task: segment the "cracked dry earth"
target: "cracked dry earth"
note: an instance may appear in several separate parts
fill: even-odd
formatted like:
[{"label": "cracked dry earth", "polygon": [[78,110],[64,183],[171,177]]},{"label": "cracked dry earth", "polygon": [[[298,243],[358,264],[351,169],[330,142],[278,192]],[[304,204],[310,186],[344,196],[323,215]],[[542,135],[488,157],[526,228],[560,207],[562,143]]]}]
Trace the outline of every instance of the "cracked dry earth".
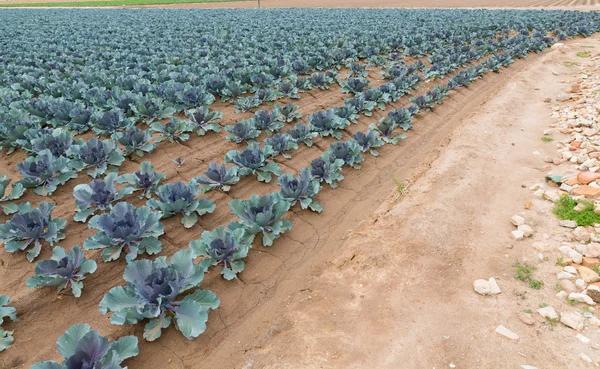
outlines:
[{"label": "cracked dry earth", "polygon": [[[202,368],[437,368],[519,368],[525,364],[545,368],[580,368],[561,352],[563,336],[542,326],[519,328],[519,315],[526,286],[513,278],[515,259],[530,256],[533,250],[510,238],[512,226],[508,220],[532,194],[524,185],[545,174],[540,158],[530,153],[544,147],[539,135],[547,126],[550,107],[542,101],[547,96],[557,96],[574,70],[564,65],[584,46],[600,46],[600,36],[568,41],[569,51],[546,50],[497,73],[487,73],[479,82],[455,92],[432,112],[420,115],[413,121],[415,128],[398,146],[383,146],[378,158],[368,157],[360,171],[344,170],[345,179],[338,190],[323,190],[318,196],[325,209],[321,215],[299,211],[289,215],[294,227],[270,248],[254,247],[240,279],[226,282],[212,269],[202,286],[215,292],[222,302],[219,309],[210,313],[207,332],[191,342],[171,327],[154,343],[141,342],[139,356],[126,362],[129,368],[197,369]],[[144,326],[113,326],[98,310],[98,302],[112,286],[121,284],[125,262],[100,263],[97,273],[88,279],[81,299],[58,298],[53,288],[29,290],[22,287],[33,268],[22,255],[0,253],[0,277],[21,321],[6,327],[14,330],[15,344],[0,357],[0,368],[27,368],[32,362],[56,358],[55,341],[72,323],[87,322],[110,339],[131,333],[140,337]],[[235,145],[219,137],[190,139],[187,146],[165,145],[147,158],[171,180],[189,180]],[[216,213],[203,217],[190,231],[184,231],[178,218],[165,219],[164,253],[170,255],[206,230],[229,221],[226,194],[209,194],[218,205]],[[52,196],[58,205],[54,215],[69,219],[64,247],[69,248],[80,243],[92,233],[85,225],[72,222],[72,187],[89,179],[81,176]],[[307,95],[298,101],[304,116],[324,107],[341,105],[343,96],[336,85],[330,90]],[[243,198],[276,190],[276,183],[261,184],[247,177],[232,189],[231,197]],[[279,161],[286,173],[306,166],[330,142],[322,140],[311,150],[299,150],[291,162]],[[473,279],[495,277],[503,291],[495,297],[483,297],[472,292]],[[518,333],[521,340],[509,341],[493,332],[500,323]],[[18,153],[1,161],[0,171],[14,175],[14,164],[22,159]],[[235,115],[232,108],[223,106],[226,124],[247,116]],[[385,112],[371,118],[361,117],[355,131],[379,119]],[[392,177],[410,185],[400,198]],[[185,154],[186,162],[178,172],[170,159]],[[133,172],[139,164],[127,161],[121,171]],[[24,200],[37,202],[41,199],[29,194]],[[408,104],[405,98],[391,107],[396,108]],[[536,293],[556,294],[551,288]]]}]

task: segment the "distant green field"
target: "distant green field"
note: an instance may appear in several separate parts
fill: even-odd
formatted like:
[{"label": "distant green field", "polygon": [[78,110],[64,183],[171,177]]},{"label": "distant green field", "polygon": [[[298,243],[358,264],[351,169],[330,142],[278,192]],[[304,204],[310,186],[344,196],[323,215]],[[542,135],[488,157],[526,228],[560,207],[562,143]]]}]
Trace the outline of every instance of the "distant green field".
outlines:
[{"label": "distant green field", "polygon": [[202,3],[212,3],[238,1],[251,1],[249,0],[98,0],[94,1],[80,1],[58,2],[13,3],[8,3],[0,4],[0,7],[102,7],[129,6],[150,5],[173,4]]}]

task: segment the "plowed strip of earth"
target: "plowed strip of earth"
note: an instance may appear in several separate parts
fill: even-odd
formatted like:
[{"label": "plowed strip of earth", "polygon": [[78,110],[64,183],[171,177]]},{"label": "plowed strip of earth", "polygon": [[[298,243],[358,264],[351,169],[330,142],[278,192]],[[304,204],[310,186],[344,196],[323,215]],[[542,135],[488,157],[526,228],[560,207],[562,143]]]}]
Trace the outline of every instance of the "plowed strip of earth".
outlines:
[{"label": "plowed strip of earth", "polygon": [[[344,169],[345,179],[337,190],[323,189],[318,197],[325,210],[321,215],[297,210],[288,215],[293,224],[293,230],[287,233],[270,248],[255,246],[250,252],[246,268],[238,280],[227,282],[214,269],[206,276],[202,287],[214,291],[221,300],[220,309],[210,313],[207,331],[194,341],[188,341],[172,327],[155,343],[140,342],[140,356],[127,362],[130,368],[244,368],[377,367],[402,367],[404,357],[390,347],[390,361],[367,350],[390,346],[396,340],[407,340],[401,347],[419,358],[433,360],[444,352],[431,356],[430,345],[416,341],[419,325],[391,314],[391,308],[413,312],[424,302],[403,298],[404,288],[419,273],[436,273],[436,278],[427,279],[442,291],[454,289],[453,269],[448,267],[446,257],[459,258],[464,250],[455,230],[444,232],[457,218],[464,222],[464,231],[478,232],[472,218],[474,205],[489,206],[481,192],[475,192],[479,203],[463,197],[470,190],[462,171],[486,176],[476,149],[473,163],[465,158],[460,171],[436,177],[431,183],[438,190],[420,194],[419,198],[438,205],[424,206],[411,194],[397,209],[393,177],[410,184],[431,172],[431,165],[461,128],[463,133],[490,140],[490,148],[498,165],[509,154],[508,137],[520,138],[522,125],[514,126],[505,118],[515,117],[543,92],[515,90],[523,79],[547,88],[540,80],[548,76],[549,51],[516,63],[498,74],[489,72],[478,82],[454,92],[433,112],[420,115],[413,121],[415,128],[399,145],[382,147],[378,158],[368,156],[361,170]],[[125,260],[102,264],[98,253],[86,252],[87,256],[98,261],[98,271],[87,280],[82,298],[58,297],[52,288],[29,290],[24,283],[33,272],[33,265],[27,262],[23,253],[8,254],[2,251],[0,255],[0,277],[5,293],[12,296],[11,304],[17,308],[21,322],[7,326],[15,331],[15,344],[0,357],[1,368],[21,368],[39,360],[58,359],[54,342],[72,324],[86,322],[110,339],[131,333],[141,337],[143,325],[114,326],[98,310],[98,302],[111,287],[121,284]],[[187,181],[203,172],[211,161],[221,162],[226,151],[241,148],[225,140],[223,133],[193,138],[181,145],[162,143],[154,153],[143,158],[152,162],[158,171],[167,173],[168,181]],[[244,198],[277,190],[276,181],[265,185],[249,177],[237,183],[229,194],[210,193],[206,196],[217,203],[216,213],[201,217],[197,225],[186,231],[176,217],[164,220],[166,234],[161,255],[171,255],[207,230],[234,220],[226,203],[232,198]],[[67,249],[80,244],[93,232],[84,224],[73,222],[73,186],[91,180],[82,174],[50,196],[57,206],[53,216],[67,218],[66,238],[60,245]],[[344,104],[338,85],[334,85],[328,90],[314,90],[297,100],[305,117],[320,109]],[[318,139],[312,148],[301,147],[291,160],[277,160],[284,172],[295,173],[326,149],[333,139]],[[391,109],[406,106],[407,97],[371,117],[362,117],[345,134],[345,138],[375,122]],[[392,234],[375,233],[360,242],[355,238],[378,222],[377,214],[386,214],[384,223],[396,231]],[[24,159],[24,153],[0,157],[0,171],[16,179],[15,165]],[[503,95],[503,108],[494,111],[486,126],[468,130],[476,114],[484,114]],[[229,104],[216,104],[210,108],[224,112],[223,125],[248,117],[251,113],[237,114]],[[137,171],[138,163],[127,159],[120,173]],[[492,182],[505,179],[494,174],[486,180],[491,192],[499,190]],[[170,159],[186,156],[184,167],[177,169]],[[35,203],[46,200],[29,192],[23,200]],[[435,242],[433,250],[421,250],[421,242]],[[571,45],[590,44],[593,40],[574,40]],[[436,321],[441,317],[427,314],[420,318]],[[39,258],[49,258],[50,250],[46,247]],[[377,73],[370,73],[373,84],[379,83]],[[448,204],[431,197],[438,192]],[[461,193],[452,188],[455,183],[462,183]],[[128,200],[138,205],[144,204],[133,197]],[[439,231],[433,239],[430,226]],[[393,330],[401,325],[408,330]]]}]

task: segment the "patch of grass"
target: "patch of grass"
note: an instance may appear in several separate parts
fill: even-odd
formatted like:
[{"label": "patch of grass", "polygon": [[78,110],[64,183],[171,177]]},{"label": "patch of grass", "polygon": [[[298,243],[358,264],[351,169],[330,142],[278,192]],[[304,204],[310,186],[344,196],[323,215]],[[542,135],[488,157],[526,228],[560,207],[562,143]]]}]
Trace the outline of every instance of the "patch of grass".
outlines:
[{"label": "patch of grass", "polygon": [[392,179],[394,182],[396,186],[397,192],[397,197],[399,197],[403,195],[406,190],[408,186],[406,185],[402,182],[395,176],[392,175]]},{"label": "patch of grass", "polygon": [[545,284],[541,281],[533,279],[532,274],[535,268],[526,263],[521,264],[518,260],[513,266],[517,268],[515,274],[515,278],[516,278],[522,281],[529,282],[529,287],[536,289],[541,289]]},{"label": "patch of grass", "polygon": [[562,257],[558,257],[556,260],[556,261],[555,265],[557,266],[564,267],[569,265],[569,264],[564,262],[564,258]]},{"label": "patch of grass", "polygon": [[586,46],[581,46],[584,48],[591,48],[589,49],[594,48],[595,48],[595,46],[588,45]]},{"label": "patch of grass", "polygon": [[575,305],[579,303],[579,301],[570,299],[567,297],[565,300],[568,304]]},{"label": "patch of grass", "polygon": [[531,279],[530,282],[530,287],[536,289],[540,289],[544,286],[544,282],[542,281]]},{"label": "patch of grass", "polygon": [[532,309],[524,309],[523,312],[526,313],[531,314],[533,312]]},{"label": "patch of grass", "polygon": [[543,302],[539,304],[539,307],[542,308],[549,306],[549,305]]},{"label": "patch of grass", "polygon": [[600,265],[594,265],[590,267],[592,268],[590,269],[593,269],[596,273],[600,274]]},{"label": "patch of grass", "polygon": [[577,52],[576,55],[578,57],[585,58],[589,58],[591,56],[590,52],[586,51],[581,51],[583,52]]},{"label": "patch of grass", "polygon": [[564,63],[565,66],[570,67],[579,66],[579,63],[576,62],[566,61]]},{"label": "patch of grass", "polygon": [[545,142],[552,142],[554,139],[552,137],[544,136],[540,138],[542,139],[541,140]]},{"label": "patch of grass", "polygon": [[248,0],[95,0],[87,1],[52,2],[20,3],[6,3],[0,4],[0,7],[108,7],[129,6],[152,5],[174,4],[197,3],[212,3],[234,1],[250,1]]},{"label": "patch of grass", "polygon": [[584,209],[580,211],[573,210],[578,203],[576,200],[567,195],[563,195],[556,203],[553,210],[555,215],[564,220],[575,220],[578,226],[590,226],[600,222],[600,216],[594,212],[594,203],[587,201],[581,199],[579,203],[586,205]]}]

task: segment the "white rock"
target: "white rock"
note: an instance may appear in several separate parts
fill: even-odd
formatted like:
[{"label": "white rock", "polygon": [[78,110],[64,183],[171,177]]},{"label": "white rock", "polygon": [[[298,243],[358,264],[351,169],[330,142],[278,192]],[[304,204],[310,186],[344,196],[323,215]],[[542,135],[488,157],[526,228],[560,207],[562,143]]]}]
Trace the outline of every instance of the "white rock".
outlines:
[{"label": "white rock", "polygon": [[563,269],[564,271],[572,274],[576,274],[577,272],[576,268],[572,266],[565,266]]},{"label": "white rock", "polygon": [[520,230],[515,230],[511,232],[515,240],[522,240],[524,237],[524,232]]},{"label": "white rock", "polygon": [[580,226],[575,228],[572,232],[575,239],[581,242],[586,242],[590,240],[590,234],[587,230],[586,228]]},{"label": "white rock", "polygon": [[539,189],[534,192],[534,196],[542,198],[544,194],[544,191],[541,189]]},{"label": "white rock", "polygon": [[518,215],[513,215],[511,219],[511,221],[513,225],[518,227],[519,226],[525,224],[525,219],[522,217]]},{"label": "white rock", "polygon": [[563,191],[568,192],[570,193],[573,188],[573,186],[571,186],[565,183],[562,183],[559,188]]},{"label": "white rock", "polygon": [[518,226],[518,230],[523,232],[525,238],[526,237],[530,237],[533,233],[533,228],[528,225],[524,224]]},{"label": "white rock", "polygon": [[579,302],[583,302],[589,305],[596,305],[596,304],[592,299],[591,297],[586,295],[587,294],[579,293],[572,293],[567,297],[571,300],[577,301]]},{"label": "white rock", "polygon": [[600,326],[600,319],[594,316],[593,316],[589,319],[588,323],[592,326],[596,326],[596,327]]},{"label": "white rock", "polygon": [[589,356],[584,353],[580,353],[579,357],[584,361],[589,363],[593,363],[593,361]]},{"label": "white rock", "polygon": [[569,253],[569,257],[571,258],[573,262],[577,264],[581,264],[583,260],[583,255],[578,252],[574,250],[571,250]]},{"label": "white rock", "polygon": [[571,247],[567,246],[561,246],[557,248],[564,254],[568,256],[572,249]]},{"label": "white rock", "polygon": [[489,281],[482,279],[478,279],[473,282],[473,287],[475,291],[476,292],[481,295],[490,295],[491,293],[491,289]]},{"label": "white rock", "polygon": [[550,306],[546,306],[537,310],[537,311],[542,317],[547,319],[554,320],[558,319],[558,315],[554,308]]},{"label": "white rock", "polygon": [[559,292],[555,295],[559,300],[563,300],[567,297],[567,293],[565,291],[561,291]]},{"label": "white rock", "polygon": [[599,257],[600,255],[600,243],[594,242],[590,242],[585,249],[584,255],[587,257]]},{"label": "white rock", "polygon": [[493,295],[496,295],[502,292],[496,280],[492,277],[493,278],[489,278],[488,282],[489,282],[490,289],[490,293]]},{"label": "white rock", "polygon": [[512,340],[518,340],[519,338],[519,336],[518,335],[502,325],[500,325],[496,328],[495,332]]},{"label": "white rock", "polygon": [[535,184],[531,186],[528,188],[532,191],[535,191],[541,188],[543,186],[540,184]]},{"label": "white rock", "polygon": [[586,285],[586,282],[582,279],[580,278],[575,281],[575,285],[580,289],[584,289]]},{"label": "white rock", "polygon": [[561,280],[564,279],[574,279],[577,278],[573,275],[569,273],[562,271],[557,274],[557,279]]},{"label": "white rock", "polygon": [[538,369],[537,367],[529,365],[521,365],[521,368],[524,369]]},{"label": "white rock", "polygon": [[585,244],[576,244],[575,246],[575,250],[580,253],[584,255],[587,248],[587,245]]},{"label": "white rock", "polygon": [[577,225],[576,221],[572,220],[561,220],[559,223],[559,224],[561,227],[570,228],[576,228],[577,226]]},{"label": "white rock", "polygon": [[565,325],[575,330],[580,331],[583,329],[584,323],[584,318],[579,314],[575,312],[562,312],[560,315],[560,321]]},{"label": "white rock", "polygon": [[552,202],[555,202],[559,200],[561,195],[556,191],[545,191],[543,195],[544,198]]},{"label": "white rock", "polygon": [[588,338],[579,333],[576,335],[576,339],[577,337],[581,342],[585,343],[589,343],[591,340]]}]

